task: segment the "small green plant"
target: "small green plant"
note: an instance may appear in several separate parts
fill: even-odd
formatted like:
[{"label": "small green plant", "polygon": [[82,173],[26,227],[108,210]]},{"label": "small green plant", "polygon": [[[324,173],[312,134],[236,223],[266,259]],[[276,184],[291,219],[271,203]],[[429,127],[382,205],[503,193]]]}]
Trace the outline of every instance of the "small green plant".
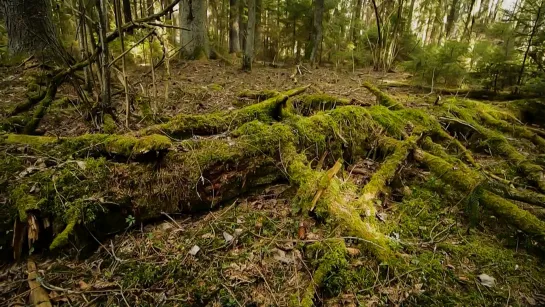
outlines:
[{"label": "small green plant", "polygon": [[128,225],[127,229],[128,228],[132,227],[135,223],[136,221],[134,216],[130,215],[128,216],[127,216],[125,220]]}]

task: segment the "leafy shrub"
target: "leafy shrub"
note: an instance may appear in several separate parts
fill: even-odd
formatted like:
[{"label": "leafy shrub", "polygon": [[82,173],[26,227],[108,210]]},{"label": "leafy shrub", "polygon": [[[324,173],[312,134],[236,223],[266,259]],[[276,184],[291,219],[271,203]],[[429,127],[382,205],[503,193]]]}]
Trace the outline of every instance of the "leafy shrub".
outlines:
[{"label": "leafy shrub", "polygon": [[403,65],[406,70],[412,73],[416,80],[425,84],[440,84],[448,86],[459,86],[466,77],[467,73],[466,57],[468,53],[468,44],[463,42],[447,41],[444,45],[440,46],[436,45],[432,45],[421,48],[416,48],[411,56],[411,60],[407,61]]}]

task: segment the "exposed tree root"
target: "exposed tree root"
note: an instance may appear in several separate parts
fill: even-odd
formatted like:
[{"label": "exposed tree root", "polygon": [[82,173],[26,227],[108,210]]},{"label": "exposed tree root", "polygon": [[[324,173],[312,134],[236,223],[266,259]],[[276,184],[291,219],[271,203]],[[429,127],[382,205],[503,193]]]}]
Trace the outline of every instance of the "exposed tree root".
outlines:
[{"label": "exposed tree root", "polygon": [[[478,197],[479,202],[486,208],[491,211],[504,221],[516,227],[531,236],[542,244],[545,243],[545,223],[541,221],[533,215],[505,199],[485,189]],[[421,150],[416,150],[414,155],[417,160],[427,166],[434,174],[447,183],[453,186],[468,195],[476,191],[477,187],[483,183],[483,178],[477,173],[467,169],[461,170],[444,160],[438,157]]]}]

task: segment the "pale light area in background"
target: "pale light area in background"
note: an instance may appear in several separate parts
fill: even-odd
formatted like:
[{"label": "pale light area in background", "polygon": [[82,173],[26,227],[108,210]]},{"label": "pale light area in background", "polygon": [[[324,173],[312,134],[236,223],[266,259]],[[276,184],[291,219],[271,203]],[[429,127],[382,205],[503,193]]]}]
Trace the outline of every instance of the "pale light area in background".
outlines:
[{"label": "pale light area in background", "polygon": [[513,9],[515,4],[517,0],[504,0],[502,6],[504,9],[511,10]]}]

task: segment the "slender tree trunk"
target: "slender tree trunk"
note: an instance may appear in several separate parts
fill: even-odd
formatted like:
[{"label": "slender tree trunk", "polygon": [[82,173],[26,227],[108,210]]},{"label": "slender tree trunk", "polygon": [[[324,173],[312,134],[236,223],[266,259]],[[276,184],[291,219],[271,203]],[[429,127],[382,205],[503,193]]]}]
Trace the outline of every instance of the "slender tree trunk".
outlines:
[{"label": "slender tree trunk", "polygon": [[101,107],[103,112],[110,105],[110,88],[111,78],[109,66],[109,49],[107,41],[106,43],[107,30],[108,32],[107,25],[109,24],[108,17],[108,0],[100,0],[97,4],[97,10],[99,18],[99,39],[102,50],[101,55],[100,53],[102,82],[101,87]]},{"label": "slender tree trunk", "polygon": [[127,23],[132,21],[132,14],[130,0],[123,0],[123,9],[124,23]]},{"label": "slender tree trunk", "polygon": [[447,18],[447,20],[445,32],[447,39],[451,37],[453,33],[454,27],[458,18],[459,2],[459,0],[452,0],[451,4]]},{"label": "slender tree trunk", "polygon": [[261,22],[262,15],[262,11],[263,1],[261,0],[256,0],[256,14],[254,42],[254,54],[257,59],[258,54],[260,53],[262,48],[261,49],[262,43],[261,44],[262,20]]},{"label": "slender tree trunk", "polygon": [[[78,41],[80,50],[81,58],[82,60],[86,59],[89,55],[87,40],[86,18],[87,14],[86,13],[86,8],[83,3],[83,0],[77,0],[77,6],[79,10],[80,15],[78,19],[79,24],[78,29]],[[83,69],[84,77],[84,89],[88,91],[92,90],[91,82],[90,67],[86,67]],[[76,3],[73,4],[76,5]]]},{"label": "slender tree trunk", "polygon": [[[121,47],[121,52],[123,53],[125,52],[124,39],[124,33],[121,29],[122,24],[123,26],[122,17],[121,0],[114,0],[114,13],[116,21],[116,28],[118,28]],[[125,56],[122,56],[121,60],[122,62],[122,75],[123,85],[125,93],[125,111],[126,115],[125,124],[128,129],[129,126],[129,115],[130,109],[129,111],[130,104],[128,88],[126,72],[126,65]]]},{"label": "slender tree trunk", "polygon": [[236,53],[240,52],[239,28],[239,0],[230,0],[229,21],[229,53]]},{"label": "slender tree trunk", "polygon": [[407,25],[406,23],[405,31],[412,31],[413,15],[414,17],[413,13],[415,8],[415,4],[416,0],[411,0],[411,2],[409,8],[409,16],[407,20]]},{"label": "slender tree trunk", "polygon": [[[123,17],[124,23],[128,23],[132,21],[132,16],[131,5],[130,0],[122,0],[122,5]],[[133,30],[131,29],[126,33],[132,34],[133,32]]]},{"label": "slender tree trunk", "polygon": [[254,55],[254,36],[255,32],[256,12],[256,0],[248,0],[248,16],[246,45],[245,46],[243,60],[243,64],[242,68],[246,71],[251,71],[252,67],[252,63]]},{"label": "slender tree trunk", "polygon": [[468,13],[468,16],[465,22],[464,27],[464,35],[463,35],[469,42],[471,34],[469,26],[470,21],[473,19],[473,11],[476,0],[471,0],[471,2]]},{"label": "slender tree trunk", "polygon": [[182,40],[183,52],[185,56],[191,59],[207,59],[210,52],[206,22],[207,22],[207,0],[182,0],[182,27],[189,29],[189,31],[182,31]]},{"label": "slender tree trunk", "polygon": [[532,45],[533,39],[536,34],[541,17],[541,15],[543,4],[541,4],[538,9],[534,23],[531,32],[530,36],[529,36],[526,50],[524,54],[523,60],[519,74],[517,82],[518,87],[517,85],[516,92],[520,91],[519,90],[520,85],[521,87],[526,62]]},{"label": "slender tree trunk", "polygon": [[322,23],[324,11],[324,0],[314,0],[314,12],[313,33],[312,44],[313,44],[311,53],[310,60],[313,66],[316,62],[319,49],[322,41],[323,33],[323,28]]},{"label": "slender tree trunk", "polygon": [[238,13],[239,21],[239,38],[240,46],[242,50],[245,50],[246,39],[247,35],[246,31],[247,27],[247,22],[246,22],[244,17],[246,16],[244,12],[244,8],[246,7],[247,0],[238,0],[239,4],[239,15]]},{"label": "slender tree trunk", "polygon": [[375,57],[374,70],[377,71],[380,69],[381,63],[381,59],[382,51],[384,48],[382,31],[381,26],[381,21],[380,14],[378,8],[376,4],[376,0],[372,0],[373,8],[374,10],[377,29],[378,36],[377,39],[377,44],[374,53],[375,53]]},{"label": "slender tree trunk", "polygon": [[351,42],[355,43],[357,38],[357,34],[359,35],[360,26],[361,22],[361,13],[363,2],[363,0],[355,0],[355,12],[352,19],[351,25],[351,29],[350,33],[351,37],[350,38]]},{"label": "slender tree trunk", "polygon": [[55,47],[60,47],[51,18],[51,9],[49,0],[1,0],[0,4],[3,10],[8,38],[8,47],[9,53],[13,55],[26,53],[36,55],[41,54],[48,57],[52,56],[59,51]]}]

